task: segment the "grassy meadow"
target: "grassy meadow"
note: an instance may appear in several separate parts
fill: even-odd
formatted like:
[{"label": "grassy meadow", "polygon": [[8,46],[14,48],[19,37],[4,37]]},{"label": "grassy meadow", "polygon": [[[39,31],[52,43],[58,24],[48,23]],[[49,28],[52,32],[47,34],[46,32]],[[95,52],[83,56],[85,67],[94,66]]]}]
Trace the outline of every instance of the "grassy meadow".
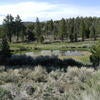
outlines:
[{"label": "grassy meadow", "polygon": [[29,43],[11,43],[10,46],[11,49],[13,54],[24,54],[28,52],[34,52],[34,54],[39,55],[41,55],[40,51],[45,50],[54,50],[67,51],[71,51],[69,50],[74,51],[74,50],[81,51],[83,55],[84,56],[59,56],[60,59],[71,58],[77,61],[79,61],[85,64],[90,64],[89,56],[91,55],[90,50],[91,46],[95,44],[97,41],[85,41],[83,42],[72,42],[74,43],[66,42],[60,42],[46,43],[40,44],[42,43],[33,43],[35,42]]},{"label": "grassy meadow", "polygon": [[82,51],[80,50],[87,51],[88,51],[91,46],[97,42],[98,41],[86,41],[82,42],[72,42],[74,43],[66,42],[61,42],[47,43],[42,44],[40,43],[33,43],[35,42],[31,43],[11,43],[10,46],[12,50],[16,51],[20,49],[25,49],[25,51],[31,51],[46,50],[78,50]]}]

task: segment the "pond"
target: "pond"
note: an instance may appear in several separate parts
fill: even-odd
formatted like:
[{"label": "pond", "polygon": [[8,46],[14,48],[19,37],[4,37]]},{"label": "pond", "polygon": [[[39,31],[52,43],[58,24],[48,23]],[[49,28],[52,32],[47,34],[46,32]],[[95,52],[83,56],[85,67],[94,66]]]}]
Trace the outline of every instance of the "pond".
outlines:
[{"label": "pond", "polygon": [[60,56],[83,56],[84,55],[82,51],[76,51],[78,50],[72,51],[67,51],[53,50],[43,50],[37,53],[31,52],[24,53],[28,56],[37,56],[41,55],[46,56],[53,56],[51,55]]}]

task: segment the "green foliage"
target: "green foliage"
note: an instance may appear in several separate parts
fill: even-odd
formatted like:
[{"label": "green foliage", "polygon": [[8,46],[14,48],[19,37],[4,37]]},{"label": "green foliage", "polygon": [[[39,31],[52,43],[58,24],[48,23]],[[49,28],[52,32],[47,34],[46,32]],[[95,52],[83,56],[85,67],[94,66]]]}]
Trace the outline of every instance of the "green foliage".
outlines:
[{"label": "green foliage", "polygon": [[93,22],[90,28],[91,37],[95,38],[93,39],[96,40],[96,24],[97,23]]},{"label": "green foliage", "polygon": [[10,92],[2,88],[0,88],[0,100],[13,100],[12,96],[11,96]]},{"label": "green foliage", "polygon": [[17,17],[15,19],[15,28],[14,26],[15,30],[15,34],[17,37],[17,42],[19,39],[20,33],[22,29],[22,24],[21,19],[19,15],[17,15]]},{"label": "green foliage", "polygon": [[8,38],[9,42],[12,42],[13,35],[15,37],[17,37],[17,41],[19,40],[19,36],[20,38],[22,34],[20,33],[23,33],[23,28],[24,30],[23,26],[24,26],[22,22],[21,21],[20,17],[18,14],[17,16],[14,20],[14,17],[10,14],[11,15],[8,14],[4,20],[3,23],[4,32],[7,37],[7,40]]},{"label": "green foliage", "polygon": [[91,51],[92,55],[90,57],[90,61],[94,64],[92,65],[96,66],[100,65],[100,40],[98,43],[91,48]]},{"label": "green foliage", "polygon": [[83,19],[82,19],[80,27],[81,37],[82,35],[82,41],[84,41],[85,35],[85,24]]},{"label": "green foliage", "polygon": [[2,26],[0,26],[0,37],[1,39],[4,35],[4,27]]},{"label": "green foliage", "polygon": [[3,57],[7,57],[11,56],[10,48],[8,42],[7,43],[7,38],[4,36],[2,39],[1,50],[1,54]]},{"label": "green foliage", "polygon": [[9,16],[8,14],[4,20],[3,24],[4,28],[4,31],[7,37],[10,42],[12,41],[12,37],[14,30],[14,24],[13,20],[14,22],[14,17],[10,14]]},{"label": "green foliage", "polygon": [[59,33],[60,31],[59,35],[61,40],[63,40],[65,35],[66,35],[66,23],[64,18],[62,18],[62,20],[60,22],[60,29]]},{"label": "green foliage", "polygon": [[44,37],[42,35],[40,38],[40,43],[43,43],[44,41]]},{"label": "green foliage", "polygon": [[[5,19],[4,18],[3,27],[4,28],[0,28],[0,35],[4,33],[6,34],[8,39],[10,42],[17,37],[17,42],[21,40],[24,41],[25,39],[31,41],[29,40],[34,40],[34,36],[37,40],[37,42],[41,42],[41,37],[44,37],[44,40],[62,40],[67,40],[72,42],[76,42],[80,40],[84,41],[85,39],[90,38],[96,40],[100,34],[100,18],[94,17],[84,17],[86,18],[81,17],[65,19],[63,18],[60,20],[56,21],[50,20],[46,22],[40,22],[38,18],[37,17],[36,22],[25,24],[27,23],[22,23],[21,19],[19,15],[15,18],[11,15],[7,15]],[[29,31],[31,33],[33,33],[28,35]]]},{"label": "green foliage", "polygon": [[41,29],[41,25],[38,18],[36,20],[36,37],[38,42],[42,42],[40,41],[41,37],[41,33],[42,33]]}]

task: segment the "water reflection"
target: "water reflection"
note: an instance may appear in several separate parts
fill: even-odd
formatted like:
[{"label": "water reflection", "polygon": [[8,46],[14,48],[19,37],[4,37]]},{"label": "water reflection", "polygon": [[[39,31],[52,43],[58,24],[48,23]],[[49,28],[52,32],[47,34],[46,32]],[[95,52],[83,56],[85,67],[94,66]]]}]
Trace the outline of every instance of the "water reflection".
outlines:
[{"label": "water reflection", "polygon": [[76,51],[78,50],[72,51],[66,51],[54,50],[42,50],[40,54],[43,55],[49,55],[62,56],[83,56],[82,51]]}]

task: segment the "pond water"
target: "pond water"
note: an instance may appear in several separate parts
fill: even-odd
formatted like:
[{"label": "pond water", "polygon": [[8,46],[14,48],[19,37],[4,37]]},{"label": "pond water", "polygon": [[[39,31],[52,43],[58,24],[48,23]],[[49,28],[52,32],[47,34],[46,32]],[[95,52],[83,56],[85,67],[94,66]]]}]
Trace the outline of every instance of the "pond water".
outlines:
[{"label": "pond water", "polygon": [[45,55],[49,56],[53,55],[58,56],[81,56],[85,55],[81,52],[83,51],[67,51],[53,50],[43,50],[37,53],[31,52],[27,52],[26,55],[29,56],[36,56],[40,55],[47,56]]},{"label": "pond water", "polygon": [[79,51],[62,51],[58,50],[55,50],[51,51],[52,56],[53,55],[62,56],[82,56],[83,54]]}]

